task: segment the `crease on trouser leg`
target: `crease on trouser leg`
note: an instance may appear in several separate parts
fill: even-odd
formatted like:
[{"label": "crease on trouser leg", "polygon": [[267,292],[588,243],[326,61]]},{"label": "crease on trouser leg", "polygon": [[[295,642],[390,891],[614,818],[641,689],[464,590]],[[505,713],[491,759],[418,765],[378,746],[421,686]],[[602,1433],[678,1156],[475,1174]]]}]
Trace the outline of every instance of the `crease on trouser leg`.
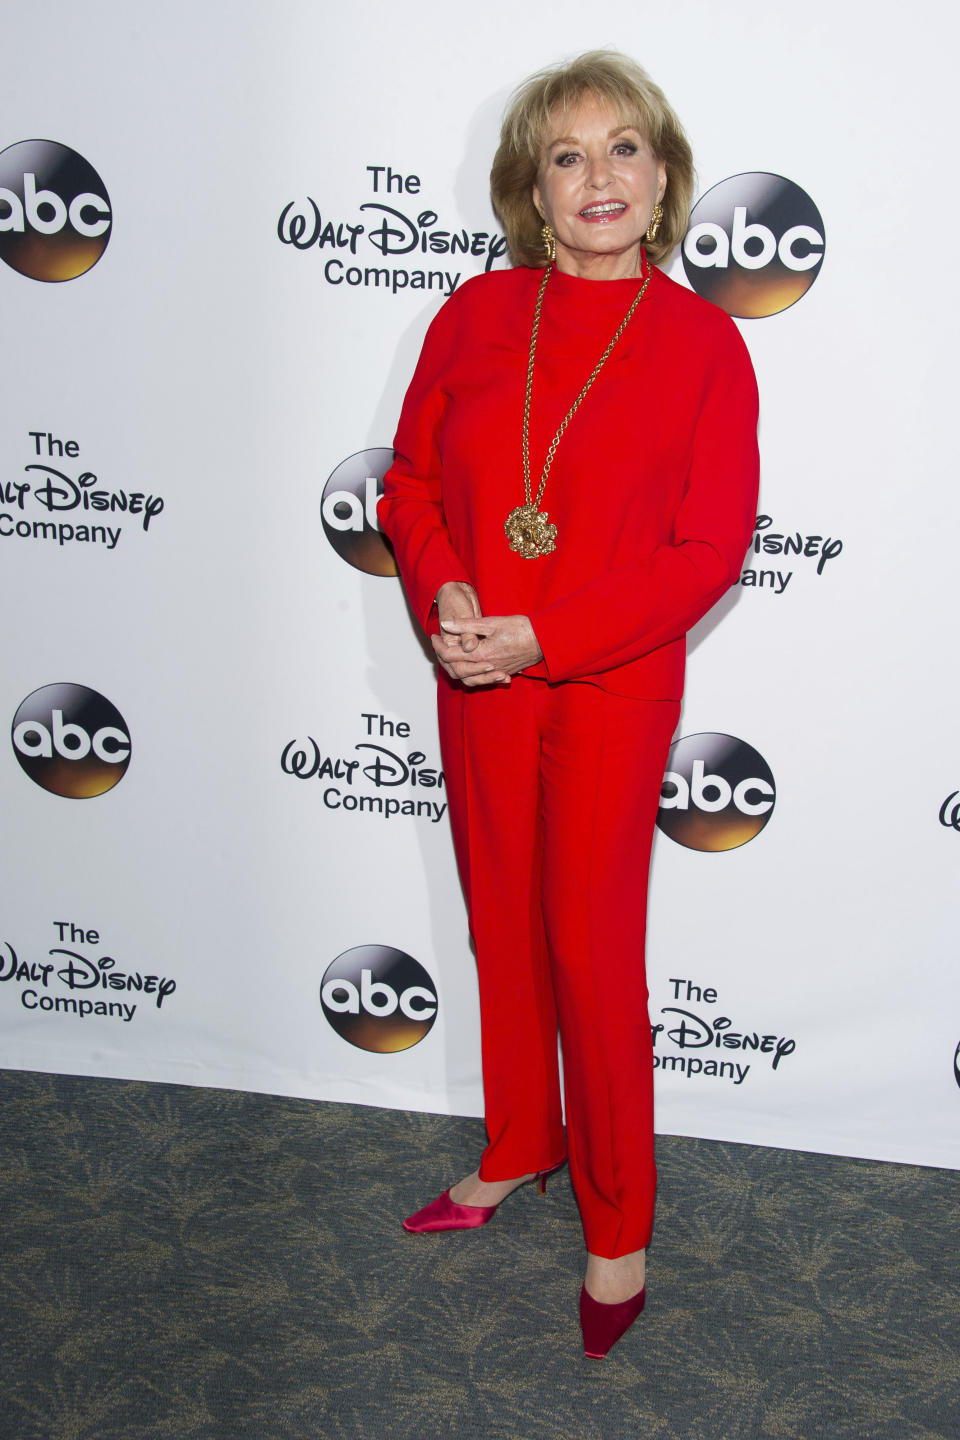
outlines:
[{"label": "crease on trouser leg", "polygon": [[[674,702],[633,701],[595,691],[568,696],[558,745],[545,765],[550,827],[545,858],[545,902],[563,1045],[571,1171],[590,1252],[610,1258],[644,1248],[650,1238],[656,1182],[653,1154],[652,1053],[643,958],[646,885],[650,847],[664,765],[679,706]],[[578,863],[586,883],[574,890],[568,879]],[[625,805],[626,795],[635,794],[635,804]]]},{"label": "crease on trouser leg", "polygon": [[[530,899],[539,889],[539,745],[529,690],[536,682],[520,680],[497,692],[470,691],[449,698],[460,703],[462,717],[463,783],[459,805],[450,804],[458,854],[470,868],[463,885],[469,897],[481,997],[481,1031],[486,1115],[490,1142],[481,1161],[481,1177],[486,1180],[507,1179],[553,1164],[564,1152],[556,1046],[557,1021],[539,905]],[[453,726],[446,726],[448,744],[453,738]]]}]

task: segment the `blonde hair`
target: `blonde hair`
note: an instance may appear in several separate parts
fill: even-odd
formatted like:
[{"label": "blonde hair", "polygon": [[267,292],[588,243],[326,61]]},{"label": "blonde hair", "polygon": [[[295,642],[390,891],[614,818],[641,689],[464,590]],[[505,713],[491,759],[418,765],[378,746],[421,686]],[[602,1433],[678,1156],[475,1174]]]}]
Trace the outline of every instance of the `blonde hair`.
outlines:
[{"label": "blonde hair", "polygon": [[667,181],[662,203],[664,214],[655,242],[644,242],[651,262],[660,263],[682,239],[687,227],[695,177],[691,149],[679,120],[660,89],[639,65],[619,52],[598,49],[540,71],[527,79],[514,93],[504,115],[499,144],[491,169],[491,198],[504,228],[513,263],[535,267],[547,264],[541,233],[542,220],[533,203],[532,190],[543,160],[548,136],[559,118],[589,95],[611,103],[623,123],[637,128],[667,172]]}]

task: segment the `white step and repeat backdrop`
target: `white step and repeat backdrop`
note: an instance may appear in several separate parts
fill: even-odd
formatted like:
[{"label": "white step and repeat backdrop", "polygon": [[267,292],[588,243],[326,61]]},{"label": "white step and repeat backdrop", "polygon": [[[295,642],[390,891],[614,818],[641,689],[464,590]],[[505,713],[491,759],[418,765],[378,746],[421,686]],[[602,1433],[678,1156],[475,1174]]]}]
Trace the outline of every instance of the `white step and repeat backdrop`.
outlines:
[{"label": "white step and repeat backdrop", "polygon": [[203,1084],[465,1114],[481,1113],[474,972],[451,848],[435,724],[432,672],[377,530],[374,507],[405,385],[430,317],[464,278],[505,262],[486,187],[499,116],[510,89],[538,65],[605,43],[634,54],[662,84],[689,128],[699,164],[700,198],[671,274],[737,315],[760,377],[763,475],[757,530],[738,584],[692,637],[688,687],[655,849],[649,955],[660,1130],[912,1162],[960,1166],[960,980],[955,963],[960,818],[955,646],[954,283],[942,260],[958,204],[951,184],[954,12],[920,1],[905,29],[898,6],[842,3],[801,22],[794,7],[686,0],[655,10],[554,0],[548,15],[493,0],[480,10],[428,0],[335,7],[300,0],[141,5],[23,6],[7,19],[0,119],[0,307],[4,364],[0,421],[0,579],[3,589],[0,786],[5,834],[0,931],[0,1061],[8,1067]]}]

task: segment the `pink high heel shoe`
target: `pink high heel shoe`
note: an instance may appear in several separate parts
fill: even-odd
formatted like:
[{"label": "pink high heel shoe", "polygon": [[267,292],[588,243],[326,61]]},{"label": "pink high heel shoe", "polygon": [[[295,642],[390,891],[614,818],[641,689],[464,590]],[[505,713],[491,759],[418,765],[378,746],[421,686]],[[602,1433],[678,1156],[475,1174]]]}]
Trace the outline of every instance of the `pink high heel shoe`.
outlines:
[{"label": "pink high heel shoe", "polygon": [[[452,1201],[449,1189],[425,1207],[402,1221],[403,1228],[410,1233],[423,1234],[481,1227],[489,1222],[499,1206],[476,1206],[462,1205]],[[536,1183],[540,1194],[545,1195],[547,1178],[559,1170],[566,1163],[565,1159],[538,1173],[522,1184]]]},{"label": "pink high heel shoe", "polygon": [[635,1295],[622,1302],[612,1303],[599,1302],[588,1293],[584,1284],[580,1296],[580,1318],[585,1354],[588,1358],[599,1360],[603,1358],[622,1337],[643,1311],[647,1291],[645,1286]]}]

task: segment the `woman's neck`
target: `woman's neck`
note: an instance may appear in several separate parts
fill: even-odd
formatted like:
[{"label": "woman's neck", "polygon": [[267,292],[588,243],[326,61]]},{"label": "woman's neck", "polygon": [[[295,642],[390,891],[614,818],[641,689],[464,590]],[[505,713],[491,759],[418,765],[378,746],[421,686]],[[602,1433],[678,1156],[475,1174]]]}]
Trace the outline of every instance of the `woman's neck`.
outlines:
[{"label": "woman's neck", "polygon": [[641,245],[633,246],[627,251],[612,253],[603,253],[569,250],[558,245],[554,264],[560,272],[580,278],[595,280],[613,280],[639,278],[643,275],[643,250]]}]

